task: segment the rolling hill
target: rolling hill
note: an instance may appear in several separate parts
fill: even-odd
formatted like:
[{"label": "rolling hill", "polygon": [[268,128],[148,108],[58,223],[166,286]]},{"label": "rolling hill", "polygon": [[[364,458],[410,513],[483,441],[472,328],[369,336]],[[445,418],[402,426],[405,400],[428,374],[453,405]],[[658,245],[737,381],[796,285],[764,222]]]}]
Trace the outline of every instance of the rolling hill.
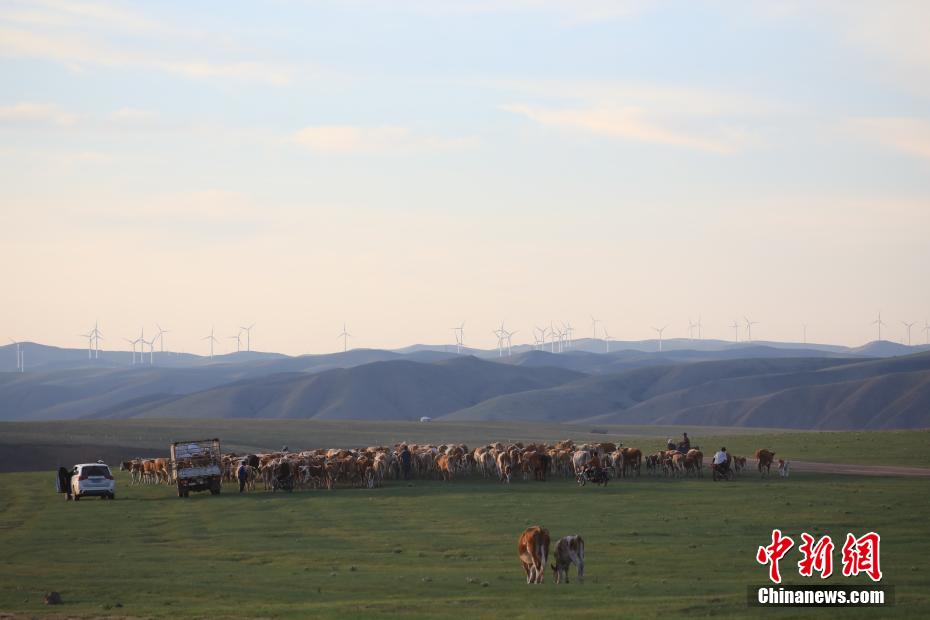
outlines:
[{"label": "rolling hill", "polygon": [[23,373],[0,373],[0,420],[70,419],[119,410],[122,405],[136,406],[199,391],[240,380],[284,373],[311,373],[356,366],[384,360],[404,360],[430,362],[449,358],[451,354],[423,351],[404,355],[382,350],[357,349],[348,352],[324,355],[257,357],[249,353],[233,354],[233,362],[227,355],[213,363],[185,368],[140,365],[125,367],[106,366],[66,368],[53,364],[47,366],[48,370],[34,370]]},{"label": "rolling hill", "polygon": [[687,424],[819,429],[880,428],[910,428],[930,426],[930,353],[911,356],[858,362],[851,360],[811,359],[749,360],[713,362],[643,369],[612,375],[593,377],[540,391],[500,396],[446,416],[450,420],[493,420],[512,419],[585,422],[600,424]]},{"label": "rolling hill", "polygon": [[499,365],[468,356],[431,363],[422,363],[403,360],[371,363],[351,368],[329,370],[315,374],[288,373],[243,380],[180,397],[171,397],[113,408],[99,413],[101,417],[218,418],[284,418],[329,419],[414,420],[424,416],[437,417],[503,394],[539,389],[582,378],[580,373],[558,368],[527,368]]}]

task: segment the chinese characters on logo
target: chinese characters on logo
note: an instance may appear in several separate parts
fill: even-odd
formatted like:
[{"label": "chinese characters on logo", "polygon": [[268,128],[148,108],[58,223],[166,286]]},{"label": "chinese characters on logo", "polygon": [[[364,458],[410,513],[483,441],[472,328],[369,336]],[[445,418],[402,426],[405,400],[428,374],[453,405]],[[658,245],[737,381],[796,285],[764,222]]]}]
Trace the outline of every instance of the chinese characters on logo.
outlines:
[{"label": "chinese characters on logo", "polygon": [[[874,582],[882,580],[879,557],[880,551],[880,535],[874,532],[870,532],[858,538],[851,533],[847,534],[842,550],[842,574],[847,577],[865,573]],[[816,571],[824,580],[833,574],[833,551],[835,546],[830,536],[824,536],[818,540],[806,532],[801,534],[802,543],[797,547],[803,557],[797,563],[800,576],[812,577]],[[775,584],[781,583],[780,561],[794,545],[794,541],[790,536],[786,536],[778,529],[773,529],[771,544],[759,547],[756,556],[757,562],[762,565],[769,565],[769,578]]]}]

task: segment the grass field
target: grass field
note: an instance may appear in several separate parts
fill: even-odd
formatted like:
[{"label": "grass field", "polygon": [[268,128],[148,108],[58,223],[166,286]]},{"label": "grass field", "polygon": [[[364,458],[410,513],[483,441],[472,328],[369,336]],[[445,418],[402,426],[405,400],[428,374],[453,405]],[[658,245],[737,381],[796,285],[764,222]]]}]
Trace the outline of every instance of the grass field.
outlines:
[{"label": "grass field", "polygon": [[758,448],[770,448],[783,458],[827,462],[930,467],[930,430],[866,432],[792,432],[744,428],[675,428],[656,426],[623,426],[603,427],[607,434],[591,433],[591,427],[552,424],[488,423],[333,422],[298,420],[110,420],[104,421],[30,422],[0,422],[0,471],[46,470],[58,465],[100,458],[112,462],[135,456],[164,456],[171,441],[203,437],[220,437],[226,450],[242,452],[279,449],[284,443],[295,449],[326,447],[357,447],[373,445],[390,445],[402,441],[428,443],[464,442],[472,447],[494,441],[548,441],[570,438],[580,441],[621,441],[649,452],[664,446],[664,439],[679,436],[686,429],[694,442],[710,454],[722,444],[735,454],[750,455]]},{"label": "grass field", "polygon": [[[86,500],[70,504],[54,493],[50,473],[0,474],[0,612],[30,616],[56,614],[71,617],[352,617],[386,615],[427,618],[578,617],[760,616],[763,610],[746,607],[746,585],[764,585],[766,570],[754,562],[755,548],[768,542],[773,526],[797,538],[802,530],[842,539],[846,532],[878,531],[882,536],[883,583],[896,585],[895,617],[930,617],[930,590],[926,587],[930,481],[913,479],[809,475],[765,481],[749,475],[731,483],[643,478],[596,488],[565,482],[499,484],[482,481],[391,483],[380,489],[237,494],[228,486],[221,496],[200,495],[180,501],[169,486],[130,488],[120,475],[117,501]],[[587,545],[587,582],[555,587],[548,569],[546,584],[527,587],[514,550],[519,533],[529,524],[543,524],[555,538],[574,532],[584,535]],[[764,615],[778,617],[835,617],[837,609],[764,610]],[[798,583],[795,548],[781,564],[787,583]],[[847,617],[889,617],[889,609],[842,610]],[[67,604],[57,608],[42,605],[43,593],[57,589]],[[861,583],[864,579],[831,578],[830,584]]]}]

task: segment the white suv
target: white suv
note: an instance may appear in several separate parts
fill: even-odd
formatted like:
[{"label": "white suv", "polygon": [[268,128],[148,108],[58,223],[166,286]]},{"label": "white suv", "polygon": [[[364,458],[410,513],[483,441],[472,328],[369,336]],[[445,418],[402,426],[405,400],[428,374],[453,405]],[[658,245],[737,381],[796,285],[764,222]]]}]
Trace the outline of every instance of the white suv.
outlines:
[{"label": "white suv", "polygon": [[78,500],[84,496],[98,496],[104,499],[115,499],[115,482],[109,467],[101,463],[76,464],[71,472],[71,490],[74,500]]}]

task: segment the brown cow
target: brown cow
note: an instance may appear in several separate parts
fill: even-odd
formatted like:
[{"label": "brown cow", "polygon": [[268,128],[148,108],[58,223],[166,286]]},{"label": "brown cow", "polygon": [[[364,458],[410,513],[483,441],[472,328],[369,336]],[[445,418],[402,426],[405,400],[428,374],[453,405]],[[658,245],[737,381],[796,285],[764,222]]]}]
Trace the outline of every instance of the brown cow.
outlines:
[{"label": "brown cow", "polygon": [[440,473],[442,480],[452,481],[454,477],[455,462],[451,456],[447,455],[442,455],[437,460],[437,467]]},{"label": "brown cow", "polygon": [[[775,453],[766,449],[760,449],[756,451],[755,456],[758,461],[758,470],[761,476],[770,474],[770,469],[774,459]],[[763,474],[763,468],[765,471]]]},{"label": "brown cow", "polygon": [[746,457],[735,456],[731,458],[734,472],[738,475],[746,466],[747,461]]},{"label": "brown cow", "polygon": [[568,569],[570,565],[574,564],[577,569],[579,583],[583,583],[584,577],[584,541],[580,535],[572,535],[561,538],[557,543],[554,549],[554,562],[551,566],[555,573],[555,579],[557,584],[562,582],[563,578],[565,583],[569,583],[568,576]]},{"label": "brown cow", "polygon": [[635,472],[638,477],[641,471],[642,457],[642,453],[639,449],[635,448],[622,447],[620,450],[623,454],[623,475],[627,476]]},{"label": "brown cow", "polygon": [[685,460],[685,467],[687,472],[696,472],[701,477],[703,477],[703,453],[698,449],[692,449],[687,452]]},{"label": "brown cow", "polygon": [[547,561],[550,542],[548,530],[539,526],[533,526],[524,530],[518,541],[518,555],[527,577],[527,584],[538,583],[543,583],[545,566]]}]

